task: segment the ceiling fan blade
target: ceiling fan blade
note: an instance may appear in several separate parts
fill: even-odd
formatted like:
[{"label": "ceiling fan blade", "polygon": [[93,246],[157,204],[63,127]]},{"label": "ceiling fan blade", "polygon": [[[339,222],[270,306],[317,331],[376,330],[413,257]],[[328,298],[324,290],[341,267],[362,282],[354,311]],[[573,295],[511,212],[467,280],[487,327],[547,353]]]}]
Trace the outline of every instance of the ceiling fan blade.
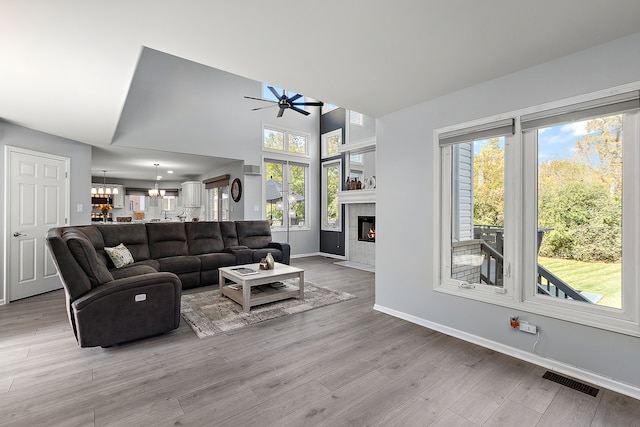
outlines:
[{"label": "ceiling fan blade", "polygon": [[304,115],[307,116],[310,114],[309,112],[294,106],[291,106],[290,108],[295,111]]},{"label": "ceiling fan blade", "polygon": [[294,95],[294,96],[289,98],[290,103],[291,102],[295,101],[303,96],[304,95],[298,94]]},{"label": "ceiling fan blade", "polygon": [[322,102],[299,102],[297,103],[292,103],[292,105],[313,106],[322,106],[325,104]]},{"label": "ceiling fan blade", "polygon": [[277,101],[270,100],[261,98],[257,98],[248,96],[244,96],[245,98],[250,99],[262,101],[266,102],[277,103]]},{"label": "ceiling fan blade", "polygon": [[268,88],[278,100],[279,99],[281,98],[281,94],[280,96],[275,89],[271,86],[267,86]]},{"label": "ceiling fan blade", "polygon": [[279,111],[277,115],[278,118],[282,117],[282,116],[284,112],[285,108],[282,108],[282,106],[279,110]]},{"label": "ceiling fan blade", "polygon": [[269,108],[276,107],[277,105],[278,104],[274,104],[272,105],[271,105],[260,107],[254,108],[250,110],[255,111],[256,111]]}]

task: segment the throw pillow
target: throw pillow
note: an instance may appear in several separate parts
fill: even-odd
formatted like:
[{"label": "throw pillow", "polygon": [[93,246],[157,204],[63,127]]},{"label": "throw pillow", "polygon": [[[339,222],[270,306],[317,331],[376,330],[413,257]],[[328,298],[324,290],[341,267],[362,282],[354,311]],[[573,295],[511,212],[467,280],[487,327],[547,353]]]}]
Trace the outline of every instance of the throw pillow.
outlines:
[{"label": "throw pillow", "polygon": [[109,256],[116,268],[121,268],[127,265],[134,263],[133,257],[130,251],[126,247],[122,242],[118,246],[114,247],[104,247],[105,251]]}]

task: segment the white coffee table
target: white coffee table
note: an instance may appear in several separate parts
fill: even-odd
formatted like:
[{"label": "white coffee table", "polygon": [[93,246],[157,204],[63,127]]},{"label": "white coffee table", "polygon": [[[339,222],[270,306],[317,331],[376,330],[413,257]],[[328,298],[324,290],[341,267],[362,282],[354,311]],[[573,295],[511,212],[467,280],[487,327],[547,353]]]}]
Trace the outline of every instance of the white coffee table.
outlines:
[{"label": "white coffee table", "polygon": [[[249,312],[251,307],[272,302],[295,297],[302,299],[304,298],[304,271],[303,269],[280,263],[275,263],[274,269],[268,270],[259,270],[259,263],[219,268],[219,283],[221,295],[223,295],[242,305],[244,311]],[[279,289],[278,288],[264,287],[260,289],[263,291],[258,294],[252,295],[251,288],[257,286],[278,282],[286,279],[298,277],[298,288],[290,285]],[[258,274],[244,275],[235,270],[239,268],[248,268],[257,271]],[[241,285],[241,289],[235,289],[225,283],[226,279],[230,279],[238,285]]]}]

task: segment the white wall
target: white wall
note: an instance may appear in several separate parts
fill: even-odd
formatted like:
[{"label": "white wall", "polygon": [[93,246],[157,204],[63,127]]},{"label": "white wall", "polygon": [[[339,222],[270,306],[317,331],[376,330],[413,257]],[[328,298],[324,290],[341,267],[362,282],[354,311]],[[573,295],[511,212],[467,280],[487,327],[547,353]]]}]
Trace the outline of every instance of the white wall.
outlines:
[{"label": "white wall", "polygon": [[[91,202],[90,194],[91,176],[91,146],[0,121],[0,162],[3,172],[0,177],[0,200],[3,201],[4,209],[0,210],[0,240],[3,244],[0,248],[1,279],[0,294],[0,300],[4,299],[5,277],[6,273],[4,262],[9,237],[5,233],[6,211],[11,201],[5,201],[6,182],[5,169],[6,161],[5,156],[6,146],[18,147],[31,150],[70,158],[70,225],[90,224]],[[77,212],[77,204],[83,204],[83,212]]]},{"label": "white wall", "polygon": [[[482,84],[379,118],[377,126],[378,174],[377,184],[376,303],[382,310],[395,310],[403,317],[412,317],[416,322],[426,324],[430,322],[453,330],[462,335],[468,334],[474,340],[488,342],[531,357],[576,367],[583,373],[593,373],[635,386],[640,397],[640,369],[636,366],[640,349],[640,339],[532,314],[516,313],[511,309],[435,292],[432,279],[438,274],[434,261],[434,243],[438,238],[439,229],[434,220],[438,206],[432,205],[433,194],[440,191],[435,185],[433,133],[434,129],[629,83],[640,81],[640,33],[634,35]],[[537,349],[539,356],[532,351],[535,336],[513,332],[508,326],[508,318],[515,314],[521,314],[543,330]],[[419,228],[407,226],[420,223]]]},{"label": "white wall", "polygon": [[[310,157],[306,160],[311,162],[308,191],[313,195],[308,202],[310,230],[291,232],[292,254],[317,253],[319,248],[319,207],[315,189],[319,188],[318,152],[319,148],[319,108],[313,107],[308,117],[289,110],[280,118],[275,118],[278,110],[276,106],[260,111],[250,111],[255,107],[261,107],[269,104],[259,101],[245,99],[244,96],[262,97],[262,83],[150,49],[144,48],[140,58],[114,139],[114,145],[227,158],[237,160],[200,178],[204,179],[229,173],[232,180],[237,177],[241,179],[243,187],[242,199],[237,203],[231,202],[232,211],[230,216],[231,220],[252,219],[265,219],[262,176],[244,175],[243,165],[259,165],[263,170],[262,129],[265,125],[308,133]],[[274,232],[274,240],[286,241],[286,233]]]}]

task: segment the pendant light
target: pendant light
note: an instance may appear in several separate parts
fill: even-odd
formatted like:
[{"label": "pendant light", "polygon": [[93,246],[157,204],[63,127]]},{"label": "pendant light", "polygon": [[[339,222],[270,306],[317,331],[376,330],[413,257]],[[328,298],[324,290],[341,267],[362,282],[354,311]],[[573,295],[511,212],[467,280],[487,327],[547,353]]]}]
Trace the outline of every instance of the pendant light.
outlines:
[{"label": "pendant light", "polygon": [[106,170],[103,170],[103,186],[99,187],[92,187],[91,190],[91,195],[114,195],[119,194],[119,191],[117,187],[112,187],[114,188],[108,187],[106,185]]},{"label": "pendant light", "polygon": [[155,180],[155,184],[154,188],[148,190],[149,197],[154,198],[160,198],[164,197],[165,193],[165,190],[160,189],[159,191],[158,186],[158,168],[159,164],[154,164],[156,171]]}]

